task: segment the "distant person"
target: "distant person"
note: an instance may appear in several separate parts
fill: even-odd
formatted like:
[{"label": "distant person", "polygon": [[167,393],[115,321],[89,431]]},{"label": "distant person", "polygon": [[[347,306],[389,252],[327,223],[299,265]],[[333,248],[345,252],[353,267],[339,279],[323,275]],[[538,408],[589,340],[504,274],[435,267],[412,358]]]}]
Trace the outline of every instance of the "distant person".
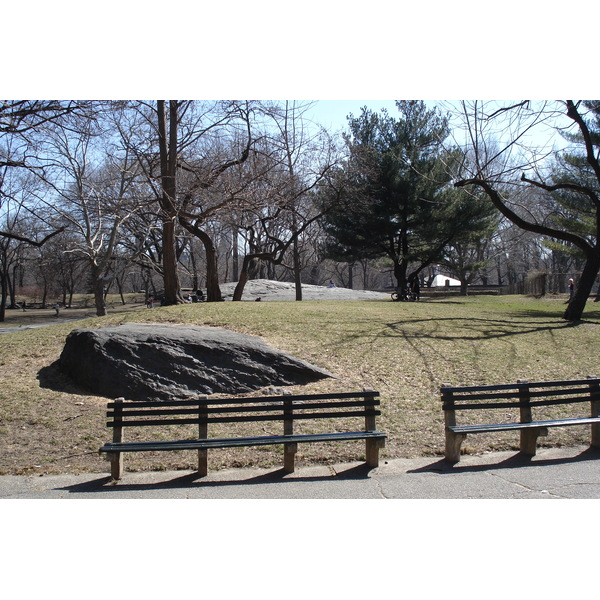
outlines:
[{"label": "distant person", "polygon": [[335,288],[335,284],[332,279],[331,281],[330,279],[328,286],[330,288]]},{"label": "distant person", "polygon": [[574,282],[573,278],[570,278],[568,282],[569,296],[569,302],[573,299],[574,291]]},{"label": "distant person", "polygon": [[53,307],[55,311],[55,316],[59,316],[60,310],[60,305],[59,303],[55,303]]},{"label": "distant person", "polygon": [[146,302],[147,309],[148,308],[153,308],[154,303],[154,299],[153,296],[149,296]]},{"label": "distant person", "polygon": [[196,292],[196,297],[198,302],[204,302],[205,298],[204,299],[204,295],[201,289],[197,289]]}]

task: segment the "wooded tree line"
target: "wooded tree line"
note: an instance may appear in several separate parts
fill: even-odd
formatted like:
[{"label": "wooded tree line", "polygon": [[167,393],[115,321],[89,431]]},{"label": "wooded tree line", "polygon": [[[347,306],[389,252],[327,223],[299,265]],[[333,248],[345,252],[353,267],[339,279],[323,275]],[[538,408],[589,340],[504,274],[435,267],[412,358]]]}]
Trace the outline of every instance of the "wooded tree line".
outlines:
[{"label": "wooded tree line", "polygon": [[[431,108],[419,101],[397,101],[397,115],[363,109],[360,115],[349,115],[347,132],[339,138],[308,120],[309,103],[252,101],[2,101],[0,105],[0,320],[29,285],[42,299],[59,293],[67,305],[74,293],[93,292],[98,316],[106,314],[106,291],[144,291],[161,296],[165,304],[183,303],[181,288],[205,288],[207,301],[221,301],[220,281],[237,281],[234,300],[240,300],[247,280],[258,277],[296,282],[296,299],[302,300],[302,283],[322,284],[331,278],[348,287],[405,289],[415,277],[426,285],[439,270],[460,280],[465,293],[472,283],[513,283],[525,273],[556,273],[565,284],[568,276],[578,275],[576,293],[564,316],[572,321],[580,318],[599,271],[600,105],[599,101],[503,104],[471,102]],[[564,148],[540,147],[540,138],[531,134],[542,127],[561,132]]]}]

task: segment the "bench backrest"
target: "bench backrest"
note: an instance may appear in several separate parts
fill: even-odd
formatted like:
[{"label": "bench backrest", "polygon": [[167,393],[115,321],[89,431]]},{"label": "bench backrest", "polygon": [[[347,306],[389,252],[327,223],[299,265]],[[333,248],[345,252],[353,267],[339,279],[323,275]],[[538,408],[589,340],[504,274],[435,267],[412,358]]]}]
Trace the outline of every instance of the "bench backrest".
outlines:
[{"label": "bench backrest", "polygon": [[375,430],[375,417],[381,414],[377,408],[380,403],[378,391],[364,391],[351,393],[295,395],[231,398],[213,398],[202,397],[190,400],[156,401],[134,401],[128,402],[117,400],[108,403],[108,427],[154,426],[246,422],[277,421],[291,422],[302,419],[313,419],[355,417],[365,417],[365,431]]},{"label": "bench backrest", "polygon": [[592,402],[592,416],[600,416],[600,378],[594,377],[583,379],[547,382],[535,382],[519,381],[514,384],[483,386],[453,387],[447,386],[441,387],[442,405],[443,411],[452,412],[461,410],[520,408],[523,422],[532,421],[530,412],[533,407],[572,404],[584,402]]}]

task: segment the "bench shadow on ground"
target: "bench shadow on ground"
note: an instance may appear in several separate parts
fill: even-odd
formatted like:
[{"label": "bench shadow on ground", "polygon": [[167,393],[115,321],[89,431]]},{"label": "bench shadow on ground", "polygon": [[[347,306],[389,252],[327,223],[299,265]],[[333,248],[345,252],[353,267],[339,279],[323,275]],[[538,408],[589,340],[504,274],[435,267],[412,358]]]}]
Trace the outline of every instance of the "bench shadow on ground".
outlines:
[{"label": "bench shadow on ground", "polygon": [[284,469],[279,469],[253,477],[245,479],[217,480],[208,480],[200,476],[195,472],[182,475],[168,480],[151,483],[127,483],[127,473],[123,474],[125,481],[115,482],[110,475],[82,483],[61,487],[56,489],[76,493],[139,491],[147,491],[163,489],[194,488],[224,487],[231,486],[245,486],[257,484],[279,484],[303,482],[321,482],[347,480],[366,480],[373,468],[362,464],[329,475],[313,476],[297,476],[288,474]]},{"label": "bench shadow on ground", "polygon": [[416,469],[408,470],[407,473],[421,473],[432,472],[438,474],[452,474],[474,472],[490,471],[523,467],[535,467],[566,464],[595,460],[600,459],[600,450],[593,447],[590,447],[579,454],[575,456],[544,459],[539,459],[519,452],[497,463],[490,463],[471,465],[458,463],[454,464],[450,463],[443,458],[432,463]]}]

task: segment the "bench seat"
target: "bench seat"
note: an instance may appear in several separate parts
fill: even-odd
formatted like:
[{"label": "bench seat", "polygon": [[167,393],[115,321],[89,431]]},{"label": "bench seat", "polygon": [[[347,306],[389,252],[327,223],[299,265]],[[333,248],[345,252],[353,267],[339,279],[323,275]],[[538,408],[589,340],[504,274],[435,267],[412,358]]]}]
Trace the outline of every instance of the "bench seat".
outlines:
[{"label": "bench seat", "polygon": [[106,443],[99,451],[108,453],[117,452],[159,451],[211,449],[254,446],[275,445],[289,443],[310,443],[352,440],[373,439],[386,440],[387,434],[377,431],[340,432],[316,434],[281,435],[238,438],[216,438],[161,441],[139,442]]},{"label": "bench seat", "polygon": [[575,425],[587,425],[600,423],[600,417],[590,417],[586,418],[573,418],[553,420],[537,421],[526,423],[521,423],[517,422],[513,423],[478,425],[470,425],[450,426],[447,428],[456,434],[470,434],[503,431],[520,430],[527,429],[568,426]]}]

